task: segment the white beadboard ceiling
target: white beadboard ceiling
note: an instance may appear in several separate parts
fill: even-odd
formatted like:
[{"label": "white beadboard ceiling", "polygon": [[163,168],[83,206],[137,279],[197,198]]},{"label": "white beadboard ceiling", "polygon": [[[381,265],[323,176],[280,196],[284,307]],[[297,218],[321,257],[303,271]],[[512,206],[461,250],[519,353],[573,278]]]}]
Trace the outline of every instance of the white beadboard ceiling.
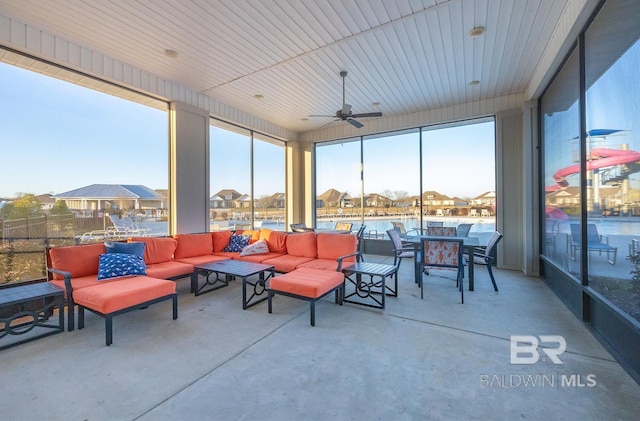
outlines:
[{"label": "white beadboard ceiling", "polygon": [[[381,111],[386,118],[510,95],[524,92],[569,0],[217,0],[0,0],[0,14],[134,66],[294,132],[308,132],[332,124],[348,124],[321,117],[306,117],[312,114],[333,115],[342,106],[342,81],[338,72],[346,69],[346,102],[352,105],[354,113]],[[483,36],[472,38],[468,32],[478,26],[487,28]],[[179,56],[170,59],[164,50],[175,50]],[[473,87],[468,83],[474,80],[481,82]],[[369,119],[360,119],[366,125]]]}]

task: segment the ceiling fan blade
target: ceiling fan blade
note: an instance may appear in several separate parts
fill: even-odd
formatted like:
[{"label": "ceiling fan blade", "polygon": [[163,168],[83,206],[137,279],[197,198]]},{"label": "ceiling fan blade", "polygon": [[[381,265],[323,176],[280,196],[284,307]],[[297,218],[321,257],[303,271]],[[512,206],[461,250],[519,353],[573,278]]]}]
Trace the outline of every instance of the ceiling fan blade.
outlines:
[{"label": "ceiling fan blade", "polygon": [[363,124],[352,118],[348,118],[346,121],[352,125],[357,128],[359,128],[363,127]]},{"label": "ceiling fan blade", "polygon": [[349,114],[351,111],[352,106],[349,104],[344,103],[342,109],[342,114],[345,115],[349,115]]},{"label": "ceiling fan blade", "polygon": [[375,117],[381,117],[383,113],[379,112],[371,112],[369,113],[353,114],[352,117],[356,118]]},{"label": "ceiling fan blade", "polygon": [[337,116],[333,115],[308,115],[308,117],[329,117],[334,118]]}]

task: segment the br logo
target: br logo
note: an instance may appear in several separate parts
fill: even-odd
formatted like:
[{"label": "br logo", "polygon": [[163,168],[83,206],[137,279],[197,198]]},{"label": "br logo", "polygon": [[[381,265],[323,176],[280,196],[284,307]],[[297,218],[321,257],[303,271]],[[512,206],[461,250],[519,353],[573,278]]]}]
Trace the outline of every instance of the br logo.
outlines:
[{"label": "br logo", "polygon": [[[540,335],[539,337],[528,335],[510,335],[510,363],[522,365],[529,364],[536,364],[542,357],[542,361],[545,361],[545,355],[555,364],[563,364],[559,356],[565,352],[567,346],[566,341],[563,336],[555,335]],[[544,354],[541,358],[539,349]]]}]

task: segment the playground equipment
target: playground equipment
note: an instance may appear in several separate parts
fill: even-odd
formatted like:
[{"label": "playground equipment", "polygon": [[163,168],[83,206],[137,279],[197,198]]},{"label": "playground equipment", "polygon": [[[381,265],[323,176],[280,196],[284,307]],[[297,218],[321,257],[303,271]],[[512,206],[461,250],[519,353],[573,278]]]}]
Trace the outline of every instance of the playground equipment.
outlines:
[{"label": "playground equipment", "polygon": [[[599,211],[600,207],[605,205],[601,203],[601,186],[621,186],[618,200],[627,201],[629,185],[628,179],[633,173],[640,172],[640,152],[629,150],[627,143],[621,143],[619,149],[600,147],[591,149],[592,144],[598,142],[605,143],[608,137],[627,130],[609,129],[595,129],[587,132],[587,142],[590,150],[587,156],[586,168],[587,188],[587,204],[589,211]],[[544,189],[548,193],[567,188],[570,184],[567,178],[580,172],[581,164],[576,163],[555,171],[553,175],[554,185],[549,185]],[[571,141],[576,141],[580,137],[574,137]],[[574,151],[574,155],[577,161],[577,151]]]},{"label": "playground equipment", "polygon": [[[587,171],[600,172],[596,170],[608,168],[606,176],[600,178],[603,183],[616,183],[628,178],[630,174],[640,171],[640,152],[626,149],[623,147],[622,149],[602,148],[595,148],[590,151],[587,160]],[[553,174],[553,179],[557,185],[547,187],[545,191],[550,192],[570,186],[566,178],[580,172],[580,162],[560,169]],[[602,138],[606,140],[606,137],[626,130],[613,129],[594,129],[587,132],[588,141],[590,142],[595,138]],[[617,167],[617,171],[612,170]],[[576,137],[571,140],[579,139]]]},{"label": "playground equipment", "polygon": [[[622,171],[615,178],[620,180],[628,177],[631,173],[640,171],[640,166],[638,163],[640,160],[640,152],[628,150],[622,150],[603,148],[596,148],[591,151],[586,167],[588,171],[604,168],[618,166],[625,164],[634,164],[629,169]],[[567,187],[569,184],[565,177],[578,173],[580,170],[580,164],[578,163],[558,170],[553,176],[554,180],[561,188]]]}]

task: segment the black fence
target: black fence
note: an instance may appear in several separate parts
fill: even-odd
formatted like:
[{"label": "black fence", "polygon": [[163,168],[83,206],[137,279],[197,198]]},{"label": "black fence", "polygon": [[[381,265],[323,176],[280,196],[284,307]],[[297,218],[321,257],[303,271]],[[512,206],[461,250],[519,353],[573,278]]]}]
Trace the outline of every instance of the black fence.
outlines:
[{"label": "black fence", "polygon": [[104,229],[104,219],[103,214],[97,212],[93,213],[54,215],[49,215],[9,220],[0,220],[0,287],[11,284],[34,281],[46,277],[46,260],[45,251],[47,247],[78,244],[82,233],[94,230]]}]

